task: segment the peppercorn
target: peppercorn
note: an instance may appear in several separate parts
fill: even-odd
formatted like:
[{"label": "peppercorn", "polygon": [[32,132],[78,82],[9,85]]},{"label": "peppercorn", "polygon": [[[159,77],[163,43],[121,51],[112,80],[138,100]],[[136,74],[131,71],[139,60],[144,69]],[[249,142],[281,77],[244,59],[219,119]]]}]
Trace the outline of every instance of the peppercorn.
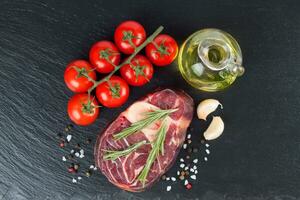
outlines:
[{"label": "peppercorn", "polygon": [[73,125],[72,124],[68,124],[67,127],[70,131],[71,129],[72,127],[73,129]]},{"label": "peppercorn", "polygon": [[189,183],[186,185],[186,189],[190,190],[192,187],[193,186]]},{"label": "peppercorn", "polygon": [[65,142],[63,141],[61,141],[59,145],[61,148],[65,147]]},{"label": "peppercorn", "polygon": [[160,178],[163,180],[167,179],[166,178],[166,175],[164,175]]},{"label": "peppercorn", "polygon": [[79,164],[74,164],[74,166],[73,166],[75,170],[78,170],[79,166]]},{"label": "peppercorn", "polygon": [[80,144],[78,142],[75,146],[75,148],[79,148],[78,149],[80,148]]},{"label": "peppercorn", "polygon": [[76,171],[74,167],[72,166],[68,168],[68,172],[71,173],[75,173]]},{"label": "peppercorn", "polygon": [[90,177],[91,175],[91,171],[89,170],[88,169],[85,173],[86,177]]},{"label": "peppercorn", "polygon": [[91,142],[91,139],[89,138],[87,139],[86,139],[85,143],[88,144],[92,143]]}]

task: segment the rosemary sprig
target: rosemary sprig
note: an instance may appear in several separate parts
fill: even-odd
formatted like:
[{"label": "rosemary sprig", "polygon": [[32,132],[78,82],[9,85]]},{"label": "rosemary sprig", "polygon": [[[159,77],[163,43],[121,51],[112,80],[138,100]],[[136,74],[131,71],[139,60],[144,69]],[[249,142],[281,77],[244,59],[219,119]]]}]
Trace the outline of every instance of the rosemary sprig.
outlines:
[{"label": "rosemary sprig", "polygon": [[174,112],[178,110],[176,109],[171,109],[163,110],[160,109],[156,110],[145,113],[146,116],[145,119],[143,119],[132,124],[131,125],[131,126],[124,129],[120,132],[116,134],[113,136],[115,140],[118,140],[126,137],[138,131],[139,131],[148,126],[154,122],[163,119],[165,119],[169,114]]},{"label": "rosemary sprig", "polygon": [[137,149],[141,146],[147,143],[146,140],[142,140],[144,141],[141,141],[130,146],[126,149],[118,151],[119,150],[102,150],[105,151],[105,155],[103,156],[104,160],[115,160],[120,157],[123,156],[125,156],[131,153]]},{"label": "rosemary sprig", "polygon": [[164,154],[164,143],[166,135],[166,125],[165,120],[164,120],[157,134],[157,137],[155,141],[152,145],[152,148],[150,152],[145,165],[143,169],[139,175],[137,179],[142,182],[143,186],[144,187],[147,177],[152,165],[159,155],[160,152],[163,156]]}]

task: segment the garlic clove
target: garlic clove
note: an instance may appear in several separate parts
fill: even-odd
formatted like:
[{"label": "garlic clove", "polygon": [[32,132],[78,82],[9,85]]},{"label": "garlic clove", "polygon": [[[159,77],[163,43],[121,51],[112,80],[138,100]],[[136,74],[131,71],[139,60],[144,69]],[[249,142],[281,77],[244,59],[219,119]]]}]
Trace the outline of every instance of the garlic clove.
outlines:
[{"label": "garlic clove", "polygon": [[207,99],[205,100],[201,101],[197,108],[197,115],[199,119],[201,119],[206,120],[207,116],[211,113],[215,111],[219,105],[221,105],[221,109],[223,109],[223,107],[222,105],[218,100],[214,99]]},{"label": "garlic clove", "polygon": [[220,116],[214,116],[212,121],[208,128],[207,129],[204,133],[204,138],[207,140],[213,140],[217,138],[223,133],[224,129],[224,123]]}]

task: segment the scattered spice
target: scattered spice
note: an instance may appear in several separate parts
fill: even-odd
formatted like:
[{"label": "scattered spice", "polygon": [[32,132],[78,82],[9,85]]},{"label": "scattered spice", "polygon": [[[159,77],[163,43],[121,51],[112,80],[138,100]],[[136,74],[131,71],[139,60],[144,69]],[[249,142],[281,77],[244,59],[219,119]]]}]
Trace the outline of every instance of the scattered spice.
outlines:
[{"label": "scattered spice", "polygon": [[71,173],[75,173],[76,171],[73,166],[72,166],[68,168],[68,172]]},{"label": "scattered spice", "polygon": [[184,180],[185,177],[182,175],[178,178],[181,180]]},{"label": "scattered spice", "polygon": [[166,180],[169,181],[170,179],[170,177],[166,177]]},{"label": "scattered spice", "polygon": [[189,143],[187,144],[191,144],[192,142],[192,140],[190,138],[187,142]]},{"label": "scattered spice", "polygon": [[169,191],[171,191],[172,187],[171,186],[167,186],[166,190]]},{"label": "scattered spice", "polygon": [[77,183],[77,181],[74,177],[72,180],[73,183]]},{"label": "scattered spice", "polygon": [[68,134],[66,138],[67,142],[70,142],[72,138],[72,135],[69,134],[69,136]]},{"label": "scattered spice", "polygon": [[85,173],[86,178],[87,177],[90,177],[91,175],[91,171],[89,170],[88,169]]},{"label": "scattered spice", "polygon": [[190,156],[188,155],[187,154],[186,159],[190,159]]},{"label": "scattered spice", "polygon": [[195,163],[198,163],[198,159],[195,159],[194,158],[193,163],[197,164]]},{"label": "scattered spice", "polygon": [[205,150],[207,154],[211,154],[210,153],[209,149],[207,149]]},{"label": "scattered spice", "polygon": [[74,166],[73,166],[75,170],[78,170],[79,168],[79,164],[74,164]]},{"label": "scattered spice", "polygon": [[61,148],[65,147],[65,142],[63,141],[61,141],[59,145]]},{"label": "scattered spice", "polygon": [[75,146],[75,148],[80,149],[80,144],[78,142]]},{"label": "scattered spice", "polygon": [[190,178],[194,180],[196,180],[196,175],[191,175]]},{"label": "scattered spice", "polygon": [[188,152],[189,154],[192,153],[193,149],[192,151],[192,148],[188,148]]},{"label": "scattered spice", "polygon": [[65,156],[63,156],[62,159],[64,162],[67,160]]},{"label": "scattered spice", "polygon": [[89,138],[88,137],[85,141],[85,144],[90,144],[91,143],[91,139]]},{"label": "scattered spice", "polygon": [[186,189],[190,190],[192,187],[193,186],[189,183],[186,185]]},{"label": "scattered spice", "polygon": [[166,175],[164,175],[160,178],[163,180],[167,179],[166,178]]}]

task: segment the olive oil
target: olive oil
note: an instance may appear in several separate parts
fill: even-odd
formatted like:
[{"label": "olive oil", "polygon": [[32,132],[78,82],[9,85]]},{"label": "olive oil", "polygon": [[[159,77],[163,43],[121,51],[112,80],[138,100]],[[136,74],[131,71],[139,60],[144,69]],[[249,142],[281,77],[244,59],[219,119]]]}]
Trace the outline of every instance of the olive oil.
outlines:
[{"label": "olive oil", "polygon": [[233,37],[227,33],[217,29],[203,29],[193,34],[185,41],[180,50],[178,59],[179,65],[179,69],[182,75],[187,82],[194,87],[206,91],[218,91],[226,88],[232,84],[235,81],[236,77],[242,75],[244,71],[242,64],[242,54],[239,45]]}]

